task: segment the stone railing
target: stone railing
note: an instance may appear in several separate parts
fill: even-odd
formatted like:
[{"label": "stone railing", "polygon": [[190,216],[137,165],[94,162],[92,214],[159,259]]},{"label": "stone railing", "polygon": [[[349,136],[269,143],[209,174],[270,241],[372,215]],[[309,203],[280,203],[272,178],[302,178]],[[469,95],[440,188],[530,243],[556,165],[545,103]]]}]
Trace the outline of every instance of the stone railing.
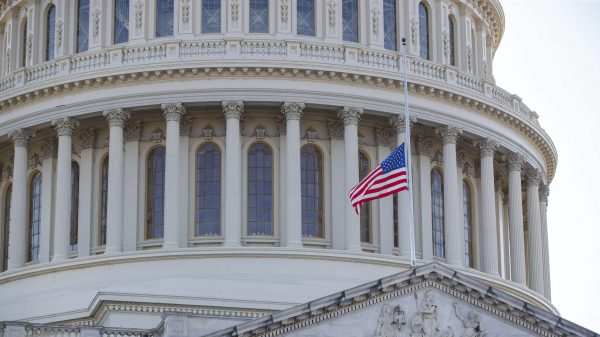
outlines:
[{"label": "stone railing", "polygon": [[[288,67],[295,63],[300,67],[320,68],[337,70],[331,66],[347,66],[338,71],[346,72],[349,66],[362,74],[374,71],[373,76],[401,79],[404,70],[403,61],[399,53],[352,46],[279,40],[195,40],[193,41],[165,41],[161,43],[110,48],[63,57],[34,66],[19,70],[0,79],[0,101],[28,92],[28,86],[35,84],[35,90],[39,90],[46,82],[50,86],[60,85],[68,81],[70,76],[77,75],[78,79],[94,78],[98,73],[116,75],[129,72],[132,67],[137,71],[155,71],[159,65],[165,68],[195,66],[225,67],[233,63],[249,64],[254,61],[276,67],[278,62],[284,61],[283,66]],[[419,84],[422,79],[427,85],[438,85],[458,89],[466,94],[481,96],[487,105],[491,104],[515,116],[538,125],[537,114],[524,105],[519,97],[508,92],[483,79],[459,71],[454,67],[435,63],[409,55],[408,62],[408,70],[411,82]]]}]

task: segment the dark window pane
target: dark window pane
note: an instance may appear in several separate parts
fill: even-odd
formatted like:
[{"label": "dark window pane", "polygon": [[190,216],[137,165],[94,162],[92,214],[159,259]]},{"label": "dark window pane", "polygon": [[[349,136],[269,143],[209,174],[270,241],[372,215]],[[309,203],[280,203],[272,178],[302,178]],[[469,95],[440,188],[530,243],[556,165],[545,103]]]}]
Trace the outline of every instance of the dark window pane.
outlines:
[{"label": "dark window pane", "polygon": [[41,192],[42,176],[40,172],[36,172],[32,178],[30,185],[30,190],[29,195],[30,199],[29,220],[28,233],[29,238],[28,261],[36,261],[39,257],[39,242],[41,219]]},{"label": "dark window pane", "polygon": [[218,146],[213,143],[206,143],[199,148],[197,153],[196,166],[196,187],[197,185],[196,194],[197,205],[196,214],[196,236],[216,236],[221,235],[221,196],[220,189],[217,187],[221,185],[221,152]]},{"label": "dark window pane", "polygon": [[[273,223],[272,219],[273,209],[273,183],[272,179],[273,159],[272,149],[267,145],[263,143],[255,143],[249,148],[248,154],[248,235],[273,235]],[[251,193],[251,186],[254,185],[256,188]]]},{"label": "dark window pane", "polygon": [[101,202],[100,217],[99,236],[98,245],[105,245],[106,243],[107,214],[107,207],[108,185],[108,163],[109,159],[107,156],[103,161],[101,167]]},{"label": "dark window pane", "polygon": [[343,41],[358,42],[359,38],[358,33],[358,0],[342,0],[342,14],[343,20],[342,24],[343,34]]},{"label": "dark window pane", "polygon": [[202,33],[221,33],[221,0],[202,0]]},{"label": "dark window pane", "polygon": [[146,222],[146,239],[157,239],[163,237],[164,219],[164,211],[165,163],[165,157],[166,151],[164,147],[160,146],[153,149],[148,155],[147,168],[147,205],[146,211],[147,215]]},{"label": "dark window pane", "polygon": [[174,0],[156,0],[156,37],[162,37],[173,36],[174,32]]},{"label": "dark window pane", "polygon": [[391,50],[397,50],[397,13],[396,0],[384,0],[383,4],[384,26],[384,48]]},{"label": "dark window pane", "polygon": [[425,4],[421,2],[419,5],[419,36],[420,54],[421,58],[429,60],[430,37],[429,34],[429,13],[427,8]]},{"label": "dark window pane", "polygon": [[46,60],[48,61],[54,59],[55,53],[55,26],[56,8],[54,5],[50,5],[47,12],[46,19]]},{"label": "dark window pane", "polygon": [[27,23],[27,19],[24,19],[22,24],[21,35],[21,40],[20,38],[21,44],[20,49],[21,57],[21,62],[20,66],[23,67],[27,66],[26,65],[27,49],[27,34],[28,36],[27,30],[28,32]]},{"label": "dark window pane", "polygon": [[89,0],[79,0],[77,10],[77,45],[76,52],[83,52],[88,50],[89,34],[89,11],[90,7],[89,4]]},{"label": "dark window pane", "polygon": [[7,270],[8,264],[9,243],[10,227],[11,210],[12,198],[12,185],[9,185],[6,190],[4,198],[4,208],[3,231],[3,259],[1,267],[0,265],[2,271]]},{"label": "dark window pane", "polygon": [[444,233],[443,186],[442,173],[435,168],[431,173],[432,213],[433,235],[434,256],[444,258]]},{"label": "dark window pane", "polygon": [[249,7],[249,29],[250,33],[269,33],[269,11],[268,0],[250,0]]},{"label": "dark window pane", "polygon": [[129,0],[115,0],[114,19],[114,43],[117,44],[121,43],[128,42],[129,38]]},{"label": "dark window pane", "polygon": [[301,148],[301,178],[302,222],[302,234],[306,237],[324,237],[323,226],[323,188],[322,184],[323,166],[323,160],[321,152],[315,145],[307,145]]},{"label": "dark window pane", "polygon": [[455,35],[454,22],[454,18],[451,16],[448,18],[449,22],[448,36],[449,40],[449,59],[450,63],[452,66],[456,66],[456,62],[455,57],[456,59],[455,50]]},{"label": "dark window pane", "polygon": [[473,258],[473,244],[472,235],[473,231],[472,222],[471,190],[467,182],[463,180],[463,212],[464,226],[465,248],[465,265],[469,267],[474,267]]},{"label": "dark window pane", "polygon": [[315,0],[297,0],[297,35],[315,36]]},{"label": "dark window pane", "polygon": [[71,203],[71,214],[70,237],[70,242],[71,250],[77,250],[78,224],[79,188],[79,166],[77,162],[72,162],[71,179],[72,190]]},{"label": "dark window pane", "polygon": [[[370,220],[371,206],[371,202],[365,202],[360,208],[359,214],[360,222],[361,242],[371,242],[371,225]],[[370,161],[367,155],[363,152],[359,152],[359,181],[365,178],[370,172]]]}]

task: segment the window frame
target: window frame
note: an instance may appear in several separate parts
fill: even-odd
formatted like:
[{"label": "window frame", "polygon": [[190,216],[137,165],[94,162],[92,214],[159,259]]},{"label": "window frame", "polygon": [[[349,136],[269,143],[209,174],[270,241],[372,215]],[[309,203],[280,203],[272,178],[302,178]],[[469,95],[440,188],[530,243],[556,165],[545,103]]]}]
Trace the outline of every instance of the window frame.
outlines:
[{"label": "window frame", "polygon": [[[27,233],[27,263],[36,262],[39,260],[40,251],[41,221],[41,211],[43,180],[42,172],[39,170],[35,170],[30,174],[28,188],[28,202]],[[39,215],[36,233],[34,233],[34,211],[33,204],[34,202],[33,197],[40,199],[36,202],[40,205],[38,209]],[[39,193],[34,194],[37,187],[33,184],[36,184],[36,180],[39,176]],[[35,234],[38,236],[38,240],[37,247],[33,244]],[[33,250],[37,248],[37,254],[34,259]]]},{"label": "window frame", "polygon": [[[398,35],[399,29],[399,20],[398,9],[399,7],[398,0],[383,0],[383,35],[384,49],[392,51],[398,51],[399,40]],[[386,43],[387,41],[386,36],[387,32],[386,19],[387,18],[385,15],[386,1],[392,1],[394,4],[394,12],[393,10],[394,16],[394,40],[393,48],[390,48]]]},{"label": "window frame", "polygon": [[[98,225],[97,238],[96,242],[99,247],[105,246],[108,238],[107,236],[108,218],[107,219],[108,211],[108,192],[109,194],[108,185],[109,157],[108,152],[102,156],[100,160],[99,171],[99,196],[98,205],[99,203],[98,212]],[[104,228],[104,241],[102,235],[103,231],[103,226]],[[106,167],[106,176],[104,173],[104,167]],[[104,227],[103,225],[103,217],[104,218]],[[107,184],[104,184],[105,179]],[[106,189],[104,186],[106,185]]]},{"label": "window frame", "polygon": [[[359,218],[360,238],[361,244],[374,244],[374,232],[372,214],[373,216],[373,209],[371,201],[368,201],[360,206]],[[358,155],[358,164],[359,182],[363,179],[372,171],[372,167],[373,163],[370,156],[367,151],[359,148]],[[367,160],[367,164],[366,171],[364,176],[361,175],[361,153]],[[367,230],[368,240],[363,242],[363,228],[362,220],[367,219]],[[363,214],[367,215],[363,218]]]},{"label": "window frame", "polygon": [[[91,0],[77,0],[75,4],[74,13],[74,20],[75,18],[74,26],[75,30],[74,37],[75,35],[74,52],[76,54],[83,53],[89,51],[90,45],[90,29],[89,31],[90,24]],[[85,27],[87,35],[87,42],[85,46],[80,46],[79,42],[80,34],[80,23],[81,19],[80,15],[81,5],[80,7],[82,1],[87,1],[87,25],[85,25],[81,28]],[[80,47],[85,48],[80,50]]]},{"label": "window frame", "polygon": [[19,27],[19,52],[20,54],[18,68],[25,68],[27,65],[27,47],[28,25],[28,19],[26,15],[21,21]]},{"label": "window frame", "polygon": [[[56,11],[57,11],[56,7],[53,3],[49,3],[46,7],[44,13],[44,25],[42,26],[45,32],[43,41],[44,49],[44,61],[48,62],[54,60],[56,57]],[[50,21],[49,19],[52,11],[53,17],[53,25],[50,25]],[[50,42],[52,42],[52,48],[50,48]],[[49,54],[51,50],[51,55]]]},{"label": "window frame", "polygon": [[[317,16],[316,18],[317,12],[317,7],[315,2],[317,2],[314,0],[296,0],[296,34],[300,36],[309,37],[316,37],[317,35]],[[313,10],[312,19],[312,34],[304,34],[300,33],[300,12],[299,8],[301,4],[301,1],[310,1],[311,4],[312,2],[312,12]]]},{"label": "window frame", "polygon": [[[272,145],[265,140],[258,140],[250,143],[245,152],[245,167],[246,173],[244,186],[245,184],[245,212],[246,216],[245,223],[245,231],[244,235],[251,238],[271,238],[276,237],[277,222],[276,215],[276,207],[278,206],[276,202],[276,185],[278,177],[275,174],[277,170],[276,161],[275,159],[277,155]],[[271,153],[271,229],[271,234],[251,234],[250,229],[250,154],[253,146],[257,145],[262,144],[268,147]]]},{"label": "window frame", "polygon": [[[154,38],[171,38],[175,37],[177,25],[177,17],[176,19],[177,10],[175,0],[154,0]],[[173,23],[172,30],[169,35],[158,35],[159,31],[159,1],[170,1],[173,5],[173,13],[172,17]]]},{"label": "window frame", "polygon": [[202,0],[200,6],[200,33],[203,34],[222,34],[223,30],[223,0],[218,0],[219,2],[219,11],[218,16],[219,30],[214,32],[211,32],[205,31],[205,6],[206,0]]},{"label": "window frame", "polygon": [[[325,239],[326,235],[325,220],[325,165],[325,157],[322,148],[316,144],[312,143],[301,144],[300,150],[301,156],[301,211],[302,217],[301,221],[302,231],[302,237],[309,240],[316,239]],[[302,162],[302,153],[304,149],[310,147],[315,148],[315,153],[320,157],[316,158],[319,160],[317,173],[319,182],[318,187],[318,191],[319,197],[317,210],[310,210],[318,213],[318,220],[316,224],[316,230],[320,235],[313,236],[305,235],[304,231],[305,227],[304,218],[304,211],[303,203],[304,197],[302,193],[304,189]]]},{"label": "window frame", "polygon": [[[70,235],[70,251],[76,251],[78,246],[78,229],[79,223],[78,219],[79,211],[79,199],[80,177],[81,172],[79,163],[73,159],[71,162],[71,185],[72,189],[71,202],[71,212]],[[75,166],[77,169],[76,182],[74,182],[74,170]]]},{"label": "window frame", "polygon": [[3,212],[3,216],[2,223],[3,227],[2,232],[3,236],[2,249],[2,260],[0,264],[0,272],[6,271],[8,267],[9,241],[11,209],[12,205],[12,182],[10,182],[5,185],[3,192],[3,206],[2,204]]},{"label": "window frame", "polygon": [[[341,26],[342,32],[342,41],[345,43],[361,43],[361,7],[360,5],[361,1],[359,0],[342,0],[341,13],[342,15],[341,20],[342,28]],[[346,1],[352,1],[356,2],[356,41],[352,40],[346,39],[344,26],[345,26],[344,7],[344,2]]]},{"label": "window frame", "polygon": [[[432,227],[432,239],[433,255],[435,258],[439,258],[444,259],[446,255],[445,247],[445,233],[444,212],[444,180],[443,171],[437,167],[433,167],[430,172],[431,180],[431,205]],[[437,193],[434,188],[435,184],[434,174],[436,171],[439,176],[440,182],[440,187],[439,196],[437,196]],[[440,201],[441,213],[436,215],[436,206],[435,208],[436,199]],[[440,244],[436,240],[436,232],[440,232],[442,241]],[[441,256],[437,254],[436,247],[441,245]],[[436,229],[436,218],[440,219],[439,220],[440,227]]]},{"label": "window frame", "polygon": [[116,29],[117,25],[117,2],[122,1],[126,1],[127,3],[127,22],[129,25],[130,17],[130,0],[113,0],[112,27],[112,43],[113,45],[117,45],[127,43],[129,42],[130,29],[128,27],[127,30],[127,36],[126,40],[118,42],[117,41],[117,33]]},{"label": "window frame", "polygon": [[[165,192],[166,174],[166,146],[163,144],[157,144],[147,149],[149,150],[146,151],[144,173],[145,171],[144,187],[145,189],[144,194],[144,216],[143,237],[144,241],[164,240],[165,220],[165,204],[166,198]],[[162,224],[162,237],[150,237],[150,226],[154,227],[158,224],[155,223],[149,224],[149,212],[150,190],[150,161],[151,157],[157,149],[162,149],[164,152],[164,157],[163,161],[164,165],[163,171],[162,190],[162,211],[163,215]],[[157,198],[154,191],[154,195],[152,199],[155,202]],[[153,212],[153,221],[154,219],[154,210]],[[153,173],[156,174],[156,169]]]},{"label": "window frame", "polygon": [[[418,9],[419,39],[419,55],[422,59],[426,60],[431,61],[432,53],[432,43],[431,34],[432,30],[431,25],[432,25],[431,14],[431,8],[426,1],[423,0],[419,2]],[[425,18],[426,20],[424,26],[422,20],[422,15],[421,11],[423,8],[425,11]],[[427,48],[423,52],[423,36],[425,39]],[[426,27],[426,31],[424,36],[423,35],[422,27]]]},{"label": "window frame", "polygon": [[[224,210],[224,186],[225,188],[224,179],[224,152],[222,146],[214,141],[204,141],[198,144],[194,153],[194,198],[193,196],[194,204],[194,213],[193,232],[195,238],[204,238],[221,237],[223,236]],[[218,151],[220,156],[219,167],[219,181],[220,185],[219,202],[219,231],[218,235],[199,235],[198,210],[199,212],[198,201],[199,174],[198,158],[200,150],[205,146],[208,146],[213,144]]]}]

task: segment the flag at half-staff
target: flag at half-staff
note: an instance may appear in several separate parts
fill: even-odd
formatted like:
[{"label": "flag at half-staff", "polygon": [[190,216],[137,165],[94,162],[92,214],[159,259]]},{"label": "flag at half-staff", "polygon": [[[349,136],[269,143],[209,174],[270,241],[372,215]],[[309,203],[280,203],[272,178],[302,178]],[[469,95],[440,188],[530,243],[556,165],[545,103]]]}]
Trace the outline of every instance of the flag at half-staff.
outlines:
[{"label": "flag at half-staff", "polygon": [[359,209],[362,204],[371,200],[379,199],[403,191],[408,190],[408,176],[405,152],[405,143],[403,143],[390,154],[376,169],[371,172],[353,188],[349,192],[351,203],[357,214],[359,213]]}]

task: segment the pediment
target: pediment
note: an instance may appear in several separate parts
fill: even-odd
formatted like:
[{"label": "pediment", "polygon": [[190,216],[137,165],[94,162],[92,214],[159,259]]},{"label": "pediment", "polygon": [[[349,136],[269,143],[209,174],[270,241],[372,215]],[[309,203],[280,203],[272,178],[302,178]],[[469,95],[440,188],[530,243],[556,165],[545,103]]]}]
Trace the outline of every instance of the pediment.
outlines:
[{"label": "pediment", "polygon": [[532,306],[512,296],[439,264],[433,263],[338,293],[250,322],[210,334],[210,337],[224,336],[259,337],[289,336],[300,337],[484,337],[565,336],[599,336],[594,333],[548,312]]}]

